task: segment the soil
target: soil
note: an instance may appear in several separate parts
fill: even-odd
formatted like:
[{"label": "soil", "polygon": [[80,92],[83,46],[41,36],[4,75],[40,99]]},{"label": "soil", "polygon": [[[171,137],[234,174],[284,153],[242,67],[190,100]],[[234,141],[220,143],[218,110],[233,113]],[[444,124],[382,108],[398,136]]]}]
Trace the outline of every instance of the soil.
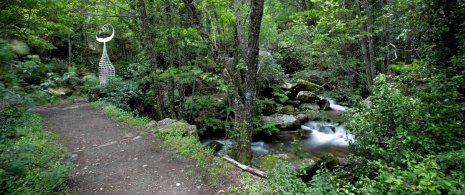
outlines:
[{"label": "soil", "polygon": [[155,138],[153,134],[144,129],[136,127],[129,127],[124,123],[115,122],[110,119],[101,111],[91,108],[88,102],[81,101],[50,106],[38,107],[33,110],[38,113],[46,120],[47,126],[52,132],[60,135],[60,141],[70,149],[75,166],[69,180],[72,189],[71,194],[146,194],[175,195],[216,194],[229,191],[224,186],[214,189],[208,186],[203,172],[195,169],[195,164],[189,161],[170,157],[169,153],[159,145],[161,141]]}]

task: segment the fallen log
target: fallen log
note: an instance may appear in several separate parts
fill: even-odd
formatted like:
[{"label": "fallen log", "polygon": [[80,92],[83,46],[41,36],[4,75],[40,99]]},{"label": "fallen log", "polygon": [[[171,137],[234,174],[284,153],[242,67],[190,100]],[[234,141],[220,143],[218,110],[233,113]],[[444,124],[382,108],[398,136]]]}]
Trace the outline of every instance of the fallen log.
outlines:
[{"label": "fallen log", "polygon": [[253,174],[259,176],[263,178],[266,178],[267,176],[268,175],[264,172],[257,169],[252,168],[248,166],[238,162],[235,160],[231,158],[227,155],[220,155],[222,158],[230,163],[243,170]]}]

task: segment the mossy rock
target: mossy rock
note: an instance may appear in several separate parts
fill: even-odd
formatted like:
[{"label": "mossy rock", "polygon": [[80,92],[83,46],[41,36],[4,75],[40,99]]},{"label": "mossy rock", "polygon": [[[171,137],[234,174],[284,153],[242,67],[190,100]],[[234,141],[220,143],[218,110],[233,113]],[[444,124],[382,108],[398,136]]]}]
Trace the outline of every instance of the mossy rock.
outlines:
[{"label": "mossy rock", "polygon": [[191,125],[185,122],[178,121],[173,119],[165,118],[165,119],[158,121],[154,127],[150,128],[150,130],[156,133],[159,132],[168,132],[174,130],[180,130],[184,132],[188,135],[197,135],[198,131],[195,125]]},{"label": "mossy rock", "polygon": [[324,88],[321,86],[317,84],[303,80],[304,79],[298,79],[296,83],[291,84],[290,89],[291,87],[291,92],[289,95],[290,99],[292,99],[301,91],[309,91],[314,93],[318,95],[324,92]]},{"label": "mossy rock", "polygon": [[312,110],[308,110],[302,113],[304,114],[308,117],[308,121],[309,119],[310,121],[318,119],[320,116],[320,115],[319,111]]},{"label": "mossy rock", "polygon": [[280,112],[280,114],[294,115],[296,112],[296,110],[294,106],[290,105],[285,105]]},{"label": "mossy rock", "polygon": [[320,101],[320,97],[318,97],[315,93],[308,91],[300,91],[296,96],[298,100],[302,103],[309,103],[318,102]]},{"label": "mossy rock", "polygon": [[260,169],[265,171],[269,171],[273,169],[280,160],[289,162],[296,170],[302,168],[304,169],[308,172],[306,173],[310,173],[314,174],[319,167],[322,161],[322,160],[318,158],[307,153],[298,155],[290,153],[285,153],[287,154],[277,154],[260,157],[253,160],[253,164],[259,168]]},{"label": "mossy rock", "polygon": [[71,89],[67,88],[63,88],[59,87],[61,88],[48,88],[47,91],[54,95],[55,95],[59,97],[64,98],[71,96],[73,92]]},{"label": "mossy rock", "polygon": [[299,106],[300,110],[304,111],[309,110],[314,110],[316,111],[320,109],[320,106],[318,104],[312,103],[303,103]]},{"label": "mossy rock", "polygon": [[324,154],[321,158],[325,165],[328,169],[332,169],[339,165],[339,159],[333,155],[331,154]]}]

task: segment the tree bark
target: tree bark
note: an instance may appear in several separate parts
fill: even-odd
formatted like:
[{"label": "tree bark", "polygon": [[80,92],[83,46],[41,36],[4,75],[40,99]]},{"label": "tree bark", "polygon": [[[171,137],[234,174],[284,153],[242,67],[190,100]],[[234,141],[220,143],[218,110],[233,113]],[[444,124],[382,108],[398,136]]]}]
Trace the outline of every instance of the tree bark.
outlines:
[{"label": "tree bark", "polygon": [[[404,58],[404,63],[407,64],[411,64],[412,62],[412,30],[409,26],[407,29],[405,40]],[[411,15],[413,11],[413,5],[410,4],[408,7],[409,12],[407,18],[408,21],[411,21],[412,19]]]},{"label": "tree bark", "polygon": [[244,103],[244,109],[241,111],[236,110],[236,114],[242,115],[244,121],[235,121],[244,124],[245,129],[238,130],[240,134],[236,150],[237,154],[236,158],[240,163],[249,164],[252,156],[251,153],[251,145],[253,128],[254,128],[253,120],[255,108],[256,88],[258,64],[259,44],[259,37],[264,5],[264,0],[252,0],[251,12],[250,16],[248,38],[247,56],[245,61],[247,68],[245,78],[245,90],[243,99]]},{"label": "tree bark", "polygon": [[[367,80],[367,88],[371,93],[371,88],[373,84],[373,81],[370,67],[368,54],[367,49],[366,40],[365,36],[362,36],[360,41],[362,49],[363,56],[365,69]],[[365,31],[363,27],[363,23],[361,21],[362,16],[361,13],[359,0],[355,0],[356,13],[357,13],[359,20],[358,18],[360,25],[360,30],[362,34]]]},{"label": "tree bark", "polygon": [[240,8],[239,0],[233,0],[234,12],[236,20],[236,27],[237,35],[237,39],[239,43],[242,54],[242,56],[246,57],[247,55],[247,47],[244,38],[243,30],[241,13]]},{"label": "tree bark", "polygon": [[267,176],[268,175],[264,172],[257,169],[252,168],[248,166],[238,162],[226,155],[223,155],[222,158],[227,161],[239,168],[243,170],[253,174],[259,176],[263,178],[266,178]]},{"label": "tree bark", "polygon": [[[140,14],[139,18],[141,23],[142,39],[144,47],[145,52],[145,56],[149,64],[149,69],[150,67],[151,72],[155,72],[158,67],[155,54],[153,50],[153,40],[151,34],[149,22],[148,22],[144,0],[138,0],[137,5],[139,9]],[[156,116],[157,119],[161,119],[164,115],[164,107],[163,96],[161,92],[161,85],[157,82],[159,82],[157,77],[153,75],[152,80],[152,88],[154,96],[154,102],[157,107],[155,110]]]},{"label": "tree bark", "polygon": [[375,54],[375,51],[373,39],[373,16],[371,10],[371,4],[370,6],[367,0],[365,0],[363,1],[364,5],[364,9],[367,17],[366,21],[367,25],[368,40],[369,52],[368,50],[370,60],[371,78],[373,79],[376,77],[377,73]]},{"label": "tree bark", "polygon": [[71,38],[71,34],[72,33],[68,34],[68,66],[71,67],[72,65],[72,45]]}]

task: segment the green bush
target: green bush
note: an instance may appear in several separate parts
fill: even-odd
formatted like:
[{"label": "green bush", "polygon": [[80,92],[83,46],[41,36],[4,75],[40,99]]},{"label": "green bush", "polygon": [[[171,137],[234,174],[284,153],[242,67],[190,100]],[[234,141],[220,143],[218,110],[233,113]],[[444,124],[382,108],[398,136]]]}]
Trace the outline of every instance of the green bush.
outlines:
[{"label": "green bush", "polygon": [[[144,94],[140,88],[137,83],[131,80],[124,80],[118,77],[112,78],[108,80],[105,86],[98,87],[93,89],[95,90],[89,94],[91,100],[97,100],[96,96],[97,97],[114,105],[117,107],[129,112],[135,111],[135,107],[137,103],[142,102]],[[93,84],[93,79],[87,80],[88,84]]]},{"label": "green bush", "polygon": [[[16,136],[5,137],[0,144],[0,193],[5,194],[65,194],[69,192],[69,188],[66,183],[67,177],[71,172],[72,168],[72,164],[67,157],[65,148],[57,144],[50,144],[50,142],[58,139],[58,136],[45,131],[42,119],[36,114],[25,112],[16,112],[13,116],[10,110],[0,113],[1,124],[8,124],[10,130],[14,126]],[[14,121],[14,123],[6,123],[5,118],[9,121]]]}]

